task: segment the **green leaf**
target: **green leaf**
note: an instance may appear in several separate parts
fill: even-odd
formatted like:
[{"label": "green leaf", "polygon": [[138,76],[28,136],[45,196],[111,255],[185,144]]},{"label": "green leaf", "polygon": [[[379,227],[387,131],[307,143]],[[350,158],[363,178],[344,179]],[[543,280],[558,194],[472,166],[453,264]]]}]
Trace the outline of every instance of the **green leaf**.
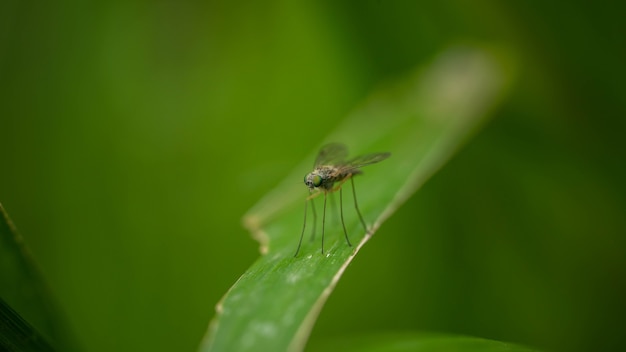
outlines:
[{"label": "green leaf", "polygon": [[53,351],[52,347],[50,346],[40,333],[27,322],[0,298],[0,350],[5,351]]},{"label": "green leaf", "polygon": [[[317,233],[315,242],[304,241],[298,257],[294,255],[302,229],[304,203],[307,192],[302,182],[303,176],[311,171],[317,149],[304,159],[284,180],[245,215],[244,224],[259,242],[262,256],[240,277],[217,306],[217,314],[201,347],[201,351],[259,351],[302,350],[320,310],[353,257],[388,217],[420,187],[435,171],[441,167],[480,124],[503,96],[511,77],[509,62],[491,51],[464,46],[450,49],[438,56],[428,65],[396,83],[383,87],[344,120],[325,142],[341,142],[350,147],[353,156],[376,152],[392,152],[391,157],[378,164],[367,166],[355,181],[360,210],[369,228],[367,235],[360,223],[352,202],[351,187],[344,187],[344,219],[353,247],[347,245],[333,199],[339,192],[331,193],[327,214],[325,236],[325,254],[321,254],[320,240],[322,197],[315,199],[318,214]],[[313,217],[309,214],[307,227],[311,230]]]},{"label": "green leaf", "polygon": [[17,232],[4,208],[0,205],[0,330],[0,350],[7,351],[51,351],[53,345],[59,350],[66,351],[75,350],[74,346],[69,340],[64,320],[58,312],[50,293],[41,276],[34,264],[21,236]]}]

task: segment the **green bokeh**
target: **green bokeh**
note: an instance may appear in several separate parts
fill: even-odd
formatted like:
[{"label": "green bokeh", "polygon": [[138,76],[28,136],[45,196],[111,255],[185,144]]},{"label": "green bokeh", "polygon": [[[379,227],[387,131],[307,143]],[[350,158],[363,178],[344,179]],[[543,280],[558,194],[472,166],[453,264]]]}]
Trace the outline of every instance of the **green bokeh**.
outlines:
[{"label": "green bokeh", "polygon": [[370,90],[390,78],[402,75],[452,43],[470,40],[509,45],[519,61],[519,83],[493,120],[461,153],[385,224],[352,264],[323,311],[312,338],[377,331],[418,330],[452,332],[558,350],[600,350],[625,345],[626,318],[626,199],[624,71],[626,56],[623,3],[466,2],[449,0],[430,4],[379,1],[228,3],[179,1],[82,3],[66,1],[44,4],[8,0],[0,8],[0,199],[25,238],[85,351],[193,351],[199,344],[217,301],[257,255],[256,245],[240,225],[241,215],[309,153]]}]

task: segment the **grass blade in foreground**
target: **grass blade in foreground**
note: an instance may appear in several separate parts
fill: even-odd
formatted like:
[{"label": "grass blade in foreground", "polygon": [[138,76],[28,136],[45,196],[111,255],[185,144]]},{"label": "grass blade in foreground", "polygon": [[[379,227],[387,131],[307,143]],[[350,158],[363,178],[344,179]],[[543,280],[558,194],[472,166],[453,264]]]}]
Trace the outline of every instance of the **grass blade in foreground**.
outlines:
[{"label": "grass blade in foreground", "polygon": [[52,350],[51,344],[58,350],[69,351],[76,349],[65,328],[65,321],[59,313],[45,284],[34,264],[20,234],[19,235],[1,204],[0,205],[0,339],[0,351],[19,351],[30,350],[45,351]]},{"label": "grass blade in foreground", "polygon": [[306,188],[302,183],[303,176],[311,171],[317,149],[307,158],[278,186],[249,211],[244,218],[245,225],[260,242],[263,255],[242,275],[217,306],[217,314],[201,347],[201,351],[268,351],[301,350],[324,303],[353,257],[380,225],[438,169],[484,120],[489,112],[500,99],[509,81],[509,73],[497,57],[486,51],[470,48],[457,48],[441,54],[432,63],[401,82],[387,87],[375,94],[353,113],[328,137],[327,142],[339,142],[351,147],[351,156],[376,152],[391,152],[392,156],[382,164],[370,166],[355,181],[360,210],[371,231],[366,235],[350,202],[352,195],[346,186],[344,213],[347,230],[354,247],[349,247],[345,242],[340,222],[330,199],[326,227],[325,255],[320,254],[319,216],[317,242],[304,242],[297,258],[293,256],[301,231]]}]

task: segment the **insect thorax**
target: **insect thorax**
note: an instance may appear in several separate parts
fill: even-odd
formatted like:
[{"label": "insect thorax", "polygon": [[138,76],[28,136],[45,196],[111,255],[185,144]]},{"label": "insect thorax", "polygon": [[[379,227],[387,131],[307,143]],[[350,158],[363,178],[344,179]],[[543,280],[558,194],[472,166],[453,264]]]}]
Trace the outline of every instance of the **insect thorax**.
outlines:
[{"label": "insect thorax", "polygon": [[340,169],[334,166],[319,166],[310,173],[305,177],[305,183],[310,190],[316,190],[329,191],[333,189],[335,182],[339,181],[345,178],[347,176],[342,173]]}]

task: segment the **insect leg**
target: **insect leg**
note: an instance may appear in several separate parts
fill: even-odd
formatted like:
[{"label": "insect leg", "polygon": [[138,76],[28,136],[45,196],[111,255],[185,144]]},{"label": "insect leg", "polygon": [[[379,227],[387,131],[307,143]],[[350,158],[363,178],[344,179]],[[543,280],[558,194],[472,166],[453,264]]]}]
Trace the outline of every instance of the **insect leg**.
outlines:
[{"label": "insect leg", "polygon": [[321,251],[323,255],[324,253],[324,243],[325,217],[326,206],[327,194],[328,193],[324,192],[324,199],[323,214],[322,233],[322,246]]},{"label": "insect leg", "polygon": [[331,215],[329,215],[329,217],[332,216],[332,220],[331,218],[332,224],[336,224],[338,219],[337,220],[336,213],[336,207],[337,209],[336,200],[336,196],[333,195],[336,193],[332,192],[334,193],[329,193],[329,210]]},{"label": "insect leg", "polygon": [[343,214],[342,197],[342,188],[339,189],[340,207],[340,215],[343,228],[344,232],[345,238],[349,246],[352,246],[349,240],[347,232],[345,225]]},{"label": "insect leg", "polygon": [[359,216],[361,222],[366,233],[368,232],[366,224],[360,212],[358,207],[357,200],[353,178],[354,177],[351,177],[351,181],[352,185],[353,193],[355,204],[355,208]]},{"label": "insect leg", "polygon": [[302,241],[306,226],[307,209],[307,205],[309,201],[308,197],[305,201],[304,214],[304,218],[303,227],[301,235],[297,249],[295,254],[294,257],[297,257],[297,255],[299,252],[301,245]]},{"label": "insect leg", "polygon": [[314,241],[315,235],[316,225],[317,221],[317,217],[315,208],[314,203],[312,198],[311,201],[311,205],[313,216],[313,223],[311,236],[310,240],[311,242]]}]

